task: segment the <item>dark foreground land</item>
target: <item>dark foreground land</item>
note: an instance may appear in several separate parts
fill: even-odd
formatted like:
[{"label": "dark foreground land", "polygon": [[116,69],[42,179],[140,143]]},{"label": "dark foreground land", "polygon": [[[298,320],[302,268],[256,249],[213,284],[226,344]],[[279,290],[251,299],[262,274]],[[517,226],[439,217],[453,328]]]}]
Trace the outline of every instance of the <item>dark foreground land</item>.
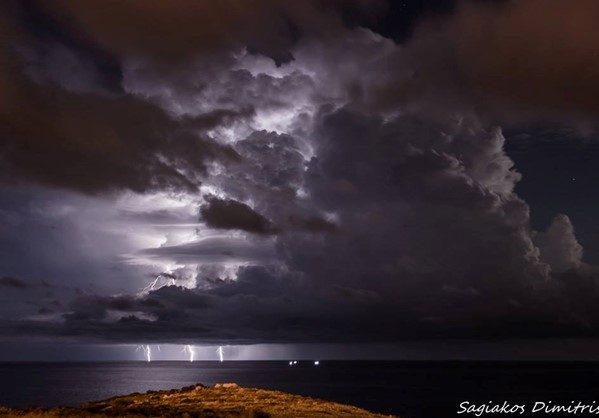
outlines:
[{"label": "dark foreground land", "polygon": [[87,403],[78,408],[69,407],[12,409],[0,407],[0,417],[115,417],[152,417],[221,418],[229,417],[248,418],[257,418],[300,417],[304,418],[339,417],[380,418],[385,417],[356,407],[273,391],[240,387],[235,384],[218,384],[213,387],[198,385],[173,390],[157,391],[149,391],[144,394],[135,393],[130,395],[115,397],[102,401]]}]

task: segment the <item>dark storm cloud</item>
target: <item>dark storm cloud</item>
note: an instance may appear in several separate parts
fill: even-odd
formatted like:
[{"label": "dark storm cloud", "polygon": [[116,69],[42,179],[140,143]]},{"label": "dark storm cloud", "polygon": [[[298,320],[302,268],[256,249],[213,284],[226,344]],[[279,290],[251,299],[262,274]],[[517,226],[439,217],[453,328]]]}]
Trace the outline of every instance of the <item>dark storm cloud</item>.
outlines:
[{"label": "dark storm cloud", "polygon": [[[502,149],[504,139],[498,131],[486,131],[473,121],[427,123],[411,115],[386,120],[346,109],[324,110],[317,118],[313,134],[318,140],[317,154],[308,167],[306,187],[315,206],[335,213],[339,234],[312,236],[288,232],[277,239],[277,248],[288,266],[284,268],[243,267],[234,281],[214,281],[192,289],[170,286],[125,301],[109,298],[72,305],[64,325],[46,332],[88,335],[98,331],[107,339],[222,342],[273,341],[390,341],[413,338],[449,337],[562,336],[592,336],[595,310],[591,302],[596,291],[595,270],[580,263],[580,249],[567,218],[559,217],[548,231],[530,236],[527,205],[512,193],[518,176]],[[204,252],[214,261],[216,253],[229,251],[232,258],[239,259],[234,241],[224,239],[149,251],[152,255],[170,256],[178,262],[201,260]],[[267,200],[262,202],[264,213],[280,208],[275,198],[271,209]],[[118,321],[108,319],[117,306],[121,311]],[[586,293],[586,297],[576,304],[575,299]],[[260,175],[246,180],[258,182]]]},{"label": "dark storm cloud", "polygon": [[310,232],[317,232],[332,233],[338,231],[338,227],[335,223],[322,218],[317,216],[311,216],[305,217],[290,215],[288,219],[289,229]]},{"label": "dark storm cloud", "polygon": [[213,196],[208,196],[206,204],[201,206],[200,211],[201,218],[205,221],[208,226],[217,229],[235,229],[257,234],[271,234],[276,232],[270,221],[247,205],[237,201],[229,199],[220,199]]},{"label": "dark storm cloud", "polygon": [[[468,337],[475,333],[480,338],[512,337],[593,336],[594,332],[582,319],[597,311],[588,295],[583,298],[584,306],[574,306],[574,300],[590,290],[596,290],[590,282],[582,284],[579,277],[563,277],[564,288],[571,296],[572,309],[568,312],[561,296],[563,312],[559,318],[546,307],[514,307],[489,315],[479,313],[475,316],[460,318],[434,317],[419,318],[417,314],[397,306],[397,299],[368,290],[336,285],[317,285],[293,275],[282,275],[279,271],[253,267],[242,270],[236,281],[218,283],[210,290],[190,289],[174,286],[164,287],[144,295],[103,297],[82,294],[61,310],[60,321],[4,320],[2,324],[3,337],[15,331],[53,337],[62,336],[94,341],[203,343],[310,342],[354,342],[396,341],[418,338],[453,338]],[[455,300],[461,304],[472,304],[464,297]],[[569,280],[579,283],[577,287],[565,287]]]},{"label": "dark storm cloud", "polygon": [[3,162],[0,176],[4,182],[34,181],[54,186],[71,188],[89,193],[111,189],[126,188],[137,191],[164,188],[195,189],[207,159],[233,159],[236,154],[226,147],[212,143],[201,134],[201,130],[210,128],[215,122],[246,115],[215,113],[184,121],[173,120],[161,110],[130,96],[108,97],[91,94],[82,95],[66,91],[57,86],[41,85],[23,75],[17,55],[7,47],[11,33],[4,29],[2,59],[7,64],[0,78],[2,109],[0,113],[0,134],[3,138],[0,155]]},{"label": "dark storm cloud", "polygon": [[[187,289],[175,286],[163,287],[144,296],[132,297],[121,296],[101,297],[90,295],[81,296],[68,305],[63,317],[64,322],[48,323],[42,331],[34,321],[4,322],[2,329],[8,332],[16,326],[23,330],[44,335],[78,336],[87,339],[128,341],[195,341],[205,343],[223,341],[241,342],[274,341],[291,342],[295,341],[326,340],[340,341],[348,339],[359,340],[366,338],[384,339],[396,333],[397,329],[387,327],[394,320],[387,316],[380,317],[375,328],[367,328],[382,311],[379,298],[367,291],[362,291],[336,286],[319,290],[308,290],[302,282],[292,276],[282,277],[279,272],[257,267],[243,269],[237,281],[219,284],[211,290]],[[347,332],[357,329],[361,332],[351,336]],[[386,328],[384,335],[379,334]]]},{"label": "dark storm cloud", "polygon": [[[291,60],[290,50],[301,36],[318,35],[342,28],[341,5],[336,2],[316,1],[302,3],[261,1],[251,5],[226,2],[217,4],[183,0],[175,7],[131,0],[109,3],[99,2],[81,7],[80,3],[67,0],[51,4],[34,1],[6,3],[2,8],[2,61],[7,64],[1,78],[3,111],[1,115],[3,144],[2,151],[4,181],[30,181],[92,193],[106,190],[126,188],[136,191],[173,188],[193,190],[199,185],[207,160],[226,160],[236,157],[227,147],[211,142],[205,134],[207,130],[251,116],[253,111],[251,104],[233,109],[219,108],[195,114],[193,120],[176,118],[138,98],[123,92],[121,67],[132,60],[149,58],[158,68],[163,64],[175,68],[182,62],[197,57],[211,57],[216,61],[230,62],[230,54],[245,46],[251,52],[267,55],[279,63]],[[348,5],[358,10],[366,10],[374,2],[356,1]],[[136,16],[122,25],[118,17]]]},{"label": "dark storm cloud", "polygon": [[5,182],[24,180],[43,183],[51,186],[66,187],[90,193],[111,189],[126,188],[136,191],[165,188],[194,189],[199,185],[198,177],[204,170],[204,161],[209,158],[233,158],[235,153],[225,147],[214,144],[191,131],[191,127],[184,128],[157,109],[130,97],[112,98],[78,96],[48,87],[42,89],[27,80],[7,77],[1,79],[3,110],[0,115],[1,123],[0,134],[4,139],[1,149],[3,164],[1,176]]},{"label": "dark storm cloud", "polygon": [[[149,200],[117,212],[118,226],[130,236],[122,239],[119,253],[133,264],[145,262],[162,271],[142,278],[151,282],[137,291],[131,282],[118,287],[110,276],[112,293],[78,287],[71,271],[62,280],[75,282],[60,292],[38,297],[31,306],[3,317],[0,331],[120,341],[259,342],[260,341],[395,341],[415,337],[594,336],[599,317],[593,302],[599,288],[597,269],[582,262],[582,251],[568,216],[558,216],[546,231],[532,231],[528,204],[513,191],[521,177],[505,152],[501,129],[488,125],[496,106],[507,112],[546,102],[539,112],[562,111],[561,77],[542,76],[556,96],[496,91],[495,59],[511,61],[528,53],[526,40],[512,56],[510,34],[502,32],[503,18],[514,33],[527,33],[520,13],[538,30],[563,6],[549,1],[551,13],[533,19],[527,9],[535,0],[507,4],[466,3],[444,19],[424,22],[402,46],[360,27],[343,27],[348,16],[338,2],[276,2],[267,0],[250,3],[180,1],[177,6],[139,0],[36,3],[36,17],[5,28],[4,36],[21,42],[18,48],[1,50],[9,70],[0,75],[0,133],[3,137],[4,179],[35,181],[90,193],[121,188],[139,192],[172,189],[193,201],[184,205],[168,200],[165,210]],[[98,232],[111,222],[100,215],[110,210],[103,207],[89,217],[101,221],[89,241],[70,222],[81,202],[56,212],[63,235],[49,226],[39,252],[54,257],[58,244],[46,249],[47,237],[73,237],[64,247],[71,264],[86,265],[88,258],[73,249],[115,255],[113,236]],[[10,227],[11,235],[0,244],[37,242],[32,213]],[[121,64],[121,89],[109,88],[100,74],[112,72],[102,65],[101,51]],[[530,76],[527,65],[505,68],[506,76],[524,84]],[[497,35],[481,31],[465,36],[466,30],[486,21]],[[567,28],[547,27],[548,36],[534,41],[542,45]],[[178,236],[168,225],[192,224],[186,236]],[[158,235],[136,230],[150,223],[167,231]],[[188,207],[202,202],[199,219],[190,219]],[[590,100],[581,100],[575,107],[593,113]],[[18,256],[16,261],[3,260],[12,269],[24,268]],[[0,214],[9,221],[18,217],[14,208]],[[41,21],[47,25],[40,35],[30,22]],[[67,74],[75,70],[90,76],[75,80]],[[65,50],[73,64],[57,64]],[[139,241],[142,249],[122,244],[125,240]],[[538,50],[539,63],[550,56]],[[480,106],[479,97],[488,97],[488,105]]]},{"label": "dark storm cloud", "polygon": [[6,10],[13,13],[16,21],[22,29],[22,38],[17,45],[25,64],[25,71],[39,81],[53,82],[71,90],[82,92],[93,91],[100,93],[122,93],[121,83],[122,79],[121,64],[117,58],[103,49],[83,33],[67,22],[61,22],[44,12],[41,2],[34,0],[27,0],[18,2],[11,2]]},{"label": "dark storm cloud", "polygon": [[93,39],[105,48],[123,58],[146,56],[165,65],[198,54],[208,54],[245,46],[249,51],[268,56],[279,64],[293,60],[291,49],[303,35],[320,35],[342,26],[342,11],[350,8],[361,11],[362,15],[370,13],[373,8],[380,9],[381,1],[353,0],[348,2],[313,0],[301,2],[262,0],[242,3],[228,0],[216,2],[180,0],[175,7],[157,2],[150,3],[138,0],[112,1],[93,1],[84,5],[77,1],[61,0],[52,4],[44,4],[43,9],[55,18],[71,19]]},{"label": "dark storm cloud", "polygon": [[532,114],[545,112],[549,118],[552,114],[586,118],[595,117],[599,111],[597,96],[599,88],[595,75],[599,69],[599,56],[596,52],[599,47],[599,31],[594,19],[599,13],[599,4],[591,0],[579,0],[571,2],[562,2],[558,0],[525,0],[507,2],[499,7],[495,5],[491,7],[470,4],[462,9],[455,19],[455,33],[461,70],[472,87],[476,88],[481,97],[490,95],[498,101],[498,105],[510,105]]},{"label": "dark storm cloud", "polygon": [[234,145],[234,149],[243,158],[241,163],[231,167],[224,173],[216,177],[216,183],[231,195],[241,199],[250,199],[255,202],[257,208],[268,210],[269,233],[283,233],[297,231],[311,233],[330,233],[339,230],[335,222],[327,219],[315,208],[303,206],[296,198],[298,188],[302,186],[306,163],[300,141],[292,135],[263,131],[254,132]]},{"label": "dark storm cloud", "polygon": [[[416,29],[407,43],[407,55],[414,59],[411,71],[407,73],[411,83],[393,83],[386,92],[383,88],[376,97],[379,105],[387,106],[391,102],[416,100],[417,105],[444,111],[452,110],[473,111],[492,123],[502,124],[559,121],[585,128],[592,126],[599,111],[598,94],[599,88],[595,75],[599,68],[599,33],[593,19],[599,12],[599,5],[591,0],[564,2],[557,0],[524,0],[520,1],[456,1],[454,10],[444,18],[422,19],[416,22]],[[395,76],[398,81],[406,76],[403,60],[395,63]]]},{"label": "dark storm cloud", "polygon": [[507,304],[510,298],[527,299],[531,296],[527,289],[545,277],[544,268],[535,257],[536,250],[528,235],[528,214],[526,204],[511,193],[518,176],[512,169],[512,163],[502,152],[503,139],[499,132],[485,131],[470,122],[439,124],[428,123],[416,117],[404,116],[386,121],[344,109],[322,114],[315,133],[318,138],[318,149],[307,173],[310,194],[317,207],[337,214],[340,233],[321,240],[304,239],[293,235],[282,241],[290,256],[289,265],[321,280],[374,290],[412,301],[403,308],[414,313],[447,309],[445,317],[466,315],[449,307],[458,301],[441,300],[443,287],[450,283],[461,289],[474,288],[480,296],[468,306],[475,311],[488,309],[491,299],[495,305]]},{"label": "dark storm cloud", "polygon": [[14,277],[8,276],[3,276],[5,277],[0,277],[0,287],[4,287],[16,289],[26,289],[30,287],[31,286],[24,281],[20,279]]}]

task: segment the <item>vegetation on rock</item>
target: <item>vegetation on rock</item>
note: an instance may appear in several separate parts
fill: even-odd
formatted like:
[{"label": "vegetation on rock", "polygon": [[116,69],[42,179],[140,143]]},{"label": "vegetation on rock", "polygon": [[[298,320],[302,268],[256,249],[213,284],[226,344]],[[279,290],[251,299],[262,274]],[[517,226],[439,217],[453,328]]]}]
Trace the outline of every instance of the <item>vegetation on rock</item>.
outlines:
[{"label": "vegetation on rock", "polygon": [[337,417],[382,418],[383,415],[375,414],[356,407],[273,391],[257,389],[242,388],[231,382],[210,387],[196,385],[178,389],[162,391],[149,391],[144,394],[136,393],[85,404],[78,408],[62,407],[49,409],[39,408],[14,409],[0,407],[0,416],[5,417],[51,418],[56,417],[172,417],[195,418],[289,418],[293,417],[312,418]]}]

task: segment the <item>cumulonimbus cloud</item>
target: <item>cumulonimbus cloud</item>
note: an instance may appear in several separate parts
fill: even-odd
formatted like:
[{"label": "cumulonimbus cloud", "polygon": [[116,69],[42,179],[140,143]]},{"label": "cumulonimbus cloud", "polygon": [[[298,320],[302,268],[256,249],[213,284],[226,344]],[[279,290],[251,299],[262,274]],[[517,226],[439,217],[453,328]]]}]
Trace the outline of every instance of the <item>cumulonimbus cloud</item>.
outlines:
[{"label": "cumulonimbus cloud", "polygon": [[[488,124],[490,108],[479,106],[471,87],[478,84],[494,106],[506,101],[505,110],[535,105],[540,98],[525,90],[517,97],[500,97],[492,53],[473,54],[487,42],[484,32],[462,40],[460,31],[481,20],[527,32],[517,24],[534,0],[499,7],[466,5],[444,21],[440,31],[422,27],[407,44],[399,45],[365,28],[343,26],[336,1],[319,10],[317,2],[256,2],[255,10],[233,2],[211,3],[181,1],[181,8],[131,0],[97,4],[97,10],[66,0],[41,7],[59,25],[67,16],[74,22],[68,33],[85,32],[85,38],[122,64],[122,92],[102,85],[68,85],[53,60],[38,60],[16,48],[1,51],[12,67],[0,77],[1,119],[3,178],[24,180],[91,193],[125,188],[141,194],[159,190],[190,202],[154,207],[151,201],[118,211],[119,227],[152,225],[152,233],[131,228],[130,236],[146,246],[122,261],[153,262],[165,269],[147,280],[168,279],[158,285],[112,295],[89,289],[64,291],[64,295],[39,298],[34,306],[46,315],[16,315],[4,319],[2,330],[56,336],[99,336],[107,340],[205,341],[380,341],[439,336],[509,336],[540,335],[588,335],[588,325],[599,321],[588,299],[576,306],[572,298],[596,287],[596,269],[582,262],[582,251],[567,216],[559,216],[546,232],[531,231],[528,204],[513,191],[521,176],[506,152],[501,129]],[[526,51],[526,42],[511,52],[509,36],[501,33],[490,41],[498,56],[509,61]],[[129,27],[109,18],[109,5],[134,16]],[[26,44],[32,40],[17,26],[4,34]],[[459,47],[437,55],[439,34],[450,34],[443,43]],[[528,78],[528,66],[505,76]],[[95,241],[96,248],[108,252],[115,244]],[[189,226],[188,206],[195,206],[198,215]],[[558,79],[544,77],[559,97]],[[223,27],[207,24],[213,17],[223,17]],[[556,111],[562,99],[546,107]],[[95,217],[113,227],[113,219]]]}]

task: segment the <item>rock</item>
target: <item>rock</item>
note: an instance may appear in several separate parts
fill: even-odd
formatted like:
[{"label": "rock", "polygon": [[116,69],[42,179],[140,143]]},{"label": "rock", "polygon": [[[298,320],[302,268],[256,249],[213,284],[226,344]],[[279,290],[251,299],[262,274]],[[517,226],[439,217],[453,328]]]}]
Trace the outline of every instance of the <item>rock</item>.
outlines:
[{"label": "rock", "polygon": [[215,388],[239,388],[239,386],[235,383],[224,383],[222,384],[217,384],[216,383]]},{"label": "rock", "polygon": [[290,418],[294,417],[309,418],[348,418],[352,417],[363,418],[382,418],[383,415],[375,414],[356,407],[273,391],[247,388],[243,388],[234,383],[222,383],[212,388],[199,385],[176,390],[160,391],[150,391],[145,394],[135,394],[111,398],[103,401],[87,403],[79,408],[68,408],[64,407],[49,409],[38,408],[32,409],[13,409],[0,407],[0,417],[27,417],[31,418],[76,417],[115,417],[119,416],[134,417],[179,417],[186,416],[200,418],[227,418],[231,417],[252,418]]}]

